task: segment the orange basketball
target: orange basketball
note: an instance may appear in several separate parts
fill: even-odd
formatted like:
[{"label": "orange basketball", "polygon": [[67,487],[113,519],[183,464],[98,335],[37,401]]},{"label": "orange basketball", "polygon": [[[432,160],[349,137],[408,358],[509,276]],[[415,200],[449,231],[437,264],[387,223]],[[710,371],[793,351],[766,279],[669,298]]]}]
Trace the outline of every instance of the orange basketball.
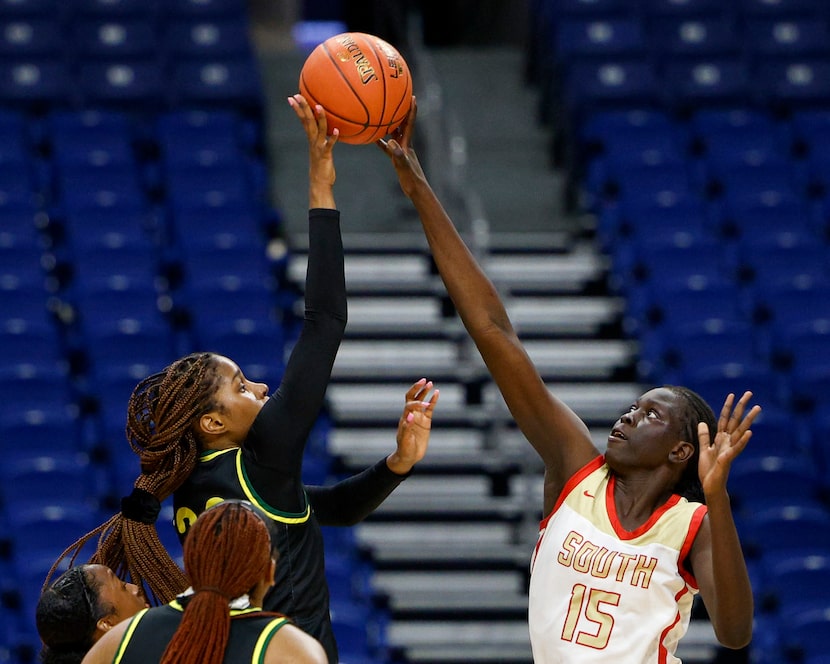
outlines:
[{"label": "orange basketball", "polygon": [[340,131],[340,141],[355,144],[371,143],[395,130],[402,122],[410,110],[413,85],[409,68],[401,54],[387,42],[374,35],[355,32],[347,32],[329,38],[317,46],[306,59],[300,74],[299,91],[311,105],[320,104],[326,111],[329,134],[336,128]]}]

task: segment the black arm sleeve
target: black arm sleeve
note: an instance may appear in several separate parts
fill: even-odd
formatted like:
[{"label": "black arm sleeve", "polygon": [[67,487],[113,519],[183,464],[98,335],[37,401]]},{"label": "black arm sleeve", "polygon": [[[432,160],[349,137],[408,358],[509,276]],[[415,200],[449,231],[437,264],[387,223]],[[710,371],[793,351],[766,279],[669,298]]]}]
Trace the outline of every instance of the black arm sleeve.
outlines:
[{"label": "black arm sleeve", "polygon": [[306,491],[319,523],[324,526],[351,526],[361,521],[374,511],[409,474],[399,475],[390,471],[385,458],[360,473],[331,486],[307,486]]},{"label": "black arm sleeve", "polygon": [[306,440],[320,412],[336,355],[345,330],[347,315],[343,252],[338,210],[312,209],[309,213],[309,248],[305,295],[305,314],[302,330],[288,360],[282,382],[259,413],[243,446],[246,467],[251,483],[266,501],[280,504],[285,497],[286,481],[294,484],[292,495],[301,494],[301,466]]}]

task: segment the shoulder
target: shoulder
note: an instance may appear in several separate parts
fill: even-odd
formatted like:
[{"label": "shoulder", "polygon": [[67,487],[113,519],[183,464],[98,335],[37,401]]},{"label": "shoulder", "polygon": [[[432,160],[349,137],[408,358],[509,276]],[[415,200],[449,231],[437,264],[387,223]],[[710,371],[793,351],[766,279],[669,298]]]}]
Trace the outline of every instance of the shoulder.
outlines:
[{"label": "shoulder", "polygon": [[311,636],[294,625],[289,623],[284,623],[269,642],[265,655],[265,664],[286,664],[290,663],[303,664],[327,664],[328,661],[324,650],[319,642]]},{"label": "shoulder", "polygon": [[142,611],[136,616],[130,619],[125,620],[115,625],[98,640],[88,652],[82,661],[82,664],[110,664],[114,660],[116,653],[127,630],[134,620],[146,612]]}]

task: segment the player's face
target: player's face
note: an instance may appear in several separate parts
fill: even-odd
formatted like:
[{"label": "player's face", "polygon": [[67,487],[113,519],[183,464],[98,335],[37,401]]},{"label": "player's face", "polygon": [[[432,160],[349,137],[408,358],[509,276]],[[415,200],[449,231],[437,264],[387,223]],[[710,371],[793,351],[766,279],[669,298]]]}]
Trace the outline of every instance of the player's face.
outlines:
[{"label": "player's face", "polygon": [[125,582],[118,578],[108,566],[94,564],[86,566],[86,571],[94,576],[99,590],[99,604],[114,609],[110,616],[113,624],[131,617],[149,605],[146,601],[141,591],[137,585]]},{"label": "player's face", "polygon": [[269,392],[267,384],[250,381],[246,378],[238,366],[228,358],[220,356],[217,359],[217,371],[220,378],[219,385],[215,398],[219,405],[226,431],[236,440],[241,442],[246,436],[257,415],[267,400]]},{"label": "player's face", "polygon": [[681,438],[680,419],[676,414],[683,405],[682,398],[670,390],[663,388],[656,388],[645,393],[617,420],[608,438],[606,457],[613,468],[648,468],[659,467],[665,463],[670,452]]}]

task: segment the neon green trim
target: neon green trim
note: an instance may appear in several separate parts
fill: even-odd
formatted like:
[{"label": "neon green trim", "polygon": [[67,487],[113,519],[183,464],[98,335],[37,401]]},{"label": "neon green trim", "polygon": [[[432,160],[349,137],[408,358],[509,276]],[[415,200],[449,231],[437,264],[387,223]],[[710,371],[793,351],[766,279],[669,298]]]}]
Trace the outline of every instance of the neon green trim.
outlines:
[{"label": "neon green trim", "polygon": [[129,624],[122,637],[113,659],[113,664],[120,664],[121,660],[137,626],[140,621],[149,609],[145,608],[140,611],[131,619]]},{"label": "neon green trim", "polygon": [[270,622],[263,630],[259,636],[252,655],[252,664],[264,664],[265,660],[265,654],[268,646],[271,640],[278,630],[287,623],[287,618],[281,617]]},{"label": "neon green trim", "polygon": [[310,517],[311,512],[310,505],[306,496],[306,507],[304,511],[296,513],[279,511],[268,506],[256,492],[250,484],[242,463],[241,447],[236,458],[237,473],[240,484],[247,498],[255,505],[261,509],[271,518],[279,522],[289,524],[297,524],[306,522]]}]

